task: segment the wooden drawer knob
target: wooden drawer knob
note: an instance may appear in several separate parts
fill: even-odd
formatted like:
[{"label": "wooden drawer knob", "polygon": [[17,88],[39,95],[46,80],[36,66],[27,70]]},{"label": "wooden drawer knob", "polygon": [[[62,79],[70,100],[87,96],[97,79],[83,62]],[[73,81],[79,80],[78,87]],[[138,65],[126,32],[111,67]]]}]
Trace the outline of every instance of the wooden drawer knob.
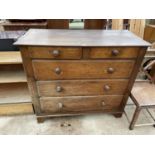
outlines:
[{"label": "wooden drawer knob", "polygon": [[104,88],[105,91],[109,91],[110,90],[110,86],[109,85],[105,85]]},{"label": "wooden drawer knob", "polygon": [[105,106],[106,105],[105,101],[102,101],[101,104],[101,106]]},{"label": "wooden drawer knob", "polygon": [[58,103],[58,108],[61,109],[63,108],[63,103]]},{"label": "wooden drawer knob", "polygon": [[110,74],[114,73],[115,70],[113,69],[115,68],[109,67],[107,70],[108,73]]},{"label": "wooden drawer knob", "polygon": [[54,57],[58,57],[60,55],[60,51],[58,50],[54,50],[53,49],[52,54]]},{"label": "wooden drawer knob", "polygon": [[63,88],[61,86],[57,86],[56,89],[57,92],[62,92]]},{"label": "wooden drawer knob", "polygon": [[58,67],[55,68],[55,73],[59,75],[61,73],[61,69]]},{"label": "wooden drawer knob", "polygon": [[112,55],[115,56],[119,55],[120,52],[118,52],[120,51],[115,49],[111,51]]}]

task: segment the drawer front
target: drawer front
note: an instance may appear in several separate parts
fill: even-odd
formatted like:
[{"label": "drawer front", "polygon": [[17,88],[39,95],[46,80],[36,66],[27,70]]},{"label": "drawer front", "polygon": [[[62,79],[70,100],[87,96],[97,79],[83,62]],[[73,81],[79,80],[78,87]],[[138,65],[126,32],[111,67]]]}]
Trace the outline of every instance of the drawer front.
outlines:
[{"label": "drawer front", "polygon": [[35,58],[50,59],[80,59],[82,56],[82,48],[78,48],[74,47],[76,48],[66,47],[29,47],[29,50],[31,58]]},{"label": "drawer front", "polygon": [[107,109],[111,109],[118,108],[122,100],[122,96],[116,96],[112,95],[114,96],[88,96],[84,97],[80,96],[76,97],[44,97],[40,98],[41,111],[44,113],[59,113],[72,112],[97,111],[101,111]]},{"label": "drawer front", "polygon": [[128,81],[129,80],[68,80],[62,81],[56,80],[58,81],[38,81],[37,83],[38,91],[40,96],[50,97],[50,96],[54,97],[59,96],[80,96],[99,95],[123,95],[127,87]]},{"label": "drawer front", "polygon": [[88,58],[98,59],[107,58],[136,58],[138,55],[138,51],[139,53],[140,49],[139,47],[119,47],[121,48],[117,47],[110,47],[100,48],[96,47],[94,48],[90,48],[89,55],[88,53]]},{"label": "drawer front", "polygon": [[131,60],[125,61],[114,60],[116,61],[109,60],[95,61],[83,61],[85,60],[77,61],[63,61],[37,60],[33,60],[33,66],[36,80],[45,80],[64,79],[82,79],[105,78],[129,78],[131,74],[135,61]]}]

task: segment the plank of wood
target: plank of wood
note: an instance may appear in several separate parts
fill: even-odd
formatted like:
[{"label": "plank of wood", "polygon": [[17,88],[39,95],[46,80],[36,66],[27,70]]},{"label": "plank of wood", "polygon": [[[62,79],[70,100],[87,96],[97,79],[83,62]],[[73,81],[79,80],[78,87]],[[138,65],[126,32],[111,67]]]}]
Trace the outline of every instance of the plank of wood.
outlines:
[{"label": "plank of wood", "polygon": [[137,20],[139,19],[135,20],[135,28],[134,33],[138,35],[139,35],[140,32],[141,20]]},{"label": "plank of wood", "polygon": [[46,21],[44,22],[5,22],[3,25],[5,31],[16,31],[23,30],[21,31],[26,30],[27,30],[31,28],[43,28],[41,29],[47,28],[47,22]]},{"label": "plank of wood", "polygon": [[129,30],[133,32],[133,31],[135,28],[135,19],[130,19],[129,24],[130,22],[130,26]]},{"label": "plank of wood", "polygon": [[28,90],[27,83],[10,83],[8,84],[0,84],[0,104],[5,104],[18,103],[31,102],[31,98]]},{"label": "plank of wood", "polygon": [[0,116],[12,115],[27,114],[32,114],[34,113],[32,104],[31,102],[29,103],[22,103],[10,104],[6,104],[0,105]]},{"label": "plank of wood", "polygon": [[69,20],[67,19],[48,19],[47,22],[47,28],[50,29],[69,29]]},{"label": "plank of wood", "polygon": [[85,19],[84,22],[84,28],[87,29],[105,29],[106,28],[107,20],[105,19]]},{"label": "plank of wood", "polygon": [[117,106],[119,106],[123,96],[121,95],[101,95],[99,96],[84,96],[60,97],[41,97],[40,99],[40,103],[42,111],[46,113],[58,113],[73,112],[92,111],[101,111],[107,109],[114,109],[119,107]]},{"label": "plank of wood", "polygon": [[[123,48],[117,47],[114,48],[110,47],[106,47],[102,48],[96,47],[97,48],[93,47],[95,48],[90,48],[90,52],[88,53],[89,57],[88,58],[98,59],[107,58],[113,59],[120,58],[136,58],[140,49],[139,47],[121,47]],[[118,54],[115,55],[114,52],[115,54],[115,50],[117,54],[118,52]]]},{"label": "plank of wood", "polygon": [[[150,44],[149,43],[144,41],[140,38],[136,36],[132,33],[126,30],[77,30],[60,30],[36,29],[30,29],[21,37],[14,44],[14,45],[18,45],[25,46],[23,45],[36,46],[60,46],[89,47],[94,47],[99,46],[97,47],[114,46],[116,47],[121,46],[150,46]],[[55,36],[54,38],[53,40],[53,36]]]},{"label": "plank of wood", "polygon": [[[155,25],[146,25],[144,33],[144,40],[149,41],[147,42],[154,43],[155,41]],[[155,47],[155,45],[152,46]]]},{"label": "plank of wood", "polygon": [[[46,97],[46,96],[50,97],[50,96],[54,97],[55,96],[77,96],[100,95],[119,95],[123,95],[124,92],[128,83],[128,80],[125,79],[121,80],[98,80],[94,79],[96,80],[66,80],[60,81],[62,80],[50,81],[37,81],[38,91],[39,95],[42,96]],[[109,90],[106,90],[106,86],[110,87],[109,88]]]},{"label": "plank of wood", "polygon": [[146,24],[145,20],[141,20],[141,25],[139,33],[139,35],[142,39],[144,36],[145,24]]},{"label": "plank of wood", "polygon": [[[35,79],[40,80],[58,80],[77,79],[102,79],[125,78],[129,78],[133,69],[135,62],[134,60],[93,60],[95,61],[87,60],[80,60],[82,61],[76,60],[69,61],[67,60],[56,61],[50,60],[33,60],[33,66],[35,75]],[[112,72],[108,70],[110,70],[111,68]]]},{"label": "plank of wood", "polygon": [[12,70],[14,71],[10,70],[2,70],[4,71],[0,71],[0,84],[3,83],[12,83],[23,82],[27,82],[26,77],[26,76],[23,70]]},{"label": "plank of wood", "polygon": [[27,78],[29,86],[29,90],[32,98],[31,97],[34,108],[35,114],[38,115],[41,113],[40,104],[40,103],[37,90],[36,82],[33,76],[34,74],[33,72],[32,61],[30,57],[30,53],[28,52],[26,47],[22,47],[21,50],[22,50],[21,55],[22,55],[23,63],[25,70],[27,74]]},{"label": "plank of wood", "polygon": [[123,19],[112,19],[112,29],[115,30],[122,30],[123,28]]},{"label": "plank of wood", "polygon": [[145,19],[131,19],[130,22],[130,29],[129,30],[138,36],[142,38],[143,38],[145,25]]},{"label": "plank of wood", "polygon": [[14,51],[2,52],[1,50],[0,55],[0,64],[22,64],[22,60],[20,52]]}]

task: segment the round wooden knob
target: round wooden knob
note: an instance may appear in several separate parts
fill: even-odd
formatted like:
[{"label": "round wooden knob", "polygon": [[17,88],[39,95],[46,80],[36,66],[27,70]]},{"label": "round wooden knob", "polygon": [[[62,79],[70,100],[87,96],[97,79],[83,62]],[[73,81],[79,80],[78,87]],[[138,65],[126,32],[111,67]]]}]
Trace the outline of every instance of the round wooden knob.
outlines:
[{"label": "round wooden knob", "polygon": [[110,90],[110,86],[109,85],[105,85],[104,88],[105,91],[109,91]]},{"label": "round wooden knob", "polygon": [[106,105],[105,101],[102,101],[101,104],[101,106],[105,106]]},{"label": "round wooden knob", "polygon": [[54,50],[53,49],[52,54],[54,57],[58,57],[60,55],[60,51],[58,50]]},{"label": "round wooden knob", "polygon": [[109,67],[107,71],[107,72],[111,74],[115,71],[114,68],[110,67]]},{"label": "round wooden knob", "polygon": [[63,88],[61,86],[57,86],[56,89],[57,92],[62,92]]},{"label": "round wooden knob", "polygon": [[115,49],[111,51],[111,52],[113,56],[117,56],[120,52],[117,50]]},{"label": "round wooden knob", "polygon": [[58,67],[55,68],[55,73],[58,74],[62,73],[61,72],[61,69]]},{"label": "round wooden knob", "polygon": [[58,108],[61,109],[63,108],[63,103],[58,103]]}]

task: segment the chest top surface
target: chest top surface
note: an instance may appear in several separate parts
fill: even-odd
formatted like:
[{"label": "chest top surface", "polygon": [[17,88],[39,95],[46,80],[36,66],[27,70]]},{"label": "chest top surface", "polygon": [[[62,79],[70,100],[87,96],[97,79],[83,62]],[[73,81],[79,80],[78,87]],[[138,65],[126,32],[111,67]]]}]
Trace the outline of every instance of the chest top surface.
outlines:
[{"label": "chest top surface", "polygon": [[150,46],[150,44],[142,39],[138,37],[131,32],[127,30],[56,30],[38,29],[31,29],[21,37],[18,40],[14,45],[27,46],[76,46],[89,47],[97,46],[101,47],[108,46]]}]

